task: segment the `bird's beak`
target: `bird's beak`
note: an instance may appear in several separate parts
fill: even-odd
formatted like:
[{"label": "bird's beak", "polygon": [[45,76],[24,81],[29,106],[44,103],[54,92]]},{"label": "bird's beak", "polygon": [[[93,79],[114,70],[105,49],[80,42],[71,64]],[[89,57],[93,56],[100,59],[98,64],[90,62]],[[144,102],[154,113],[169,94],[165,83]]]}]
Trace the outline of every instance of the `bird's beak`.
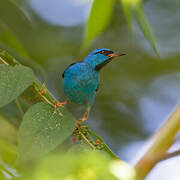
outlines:
[{"label": "bird's beak", "polygon": [[112,58],[120,56],[127,55],[123,53],[112,53],[107,55],[107,56],[111,58]]},{"label": "bird's beak", "polygon": [[119,53],[112,53],[107,55],[105,55],[109,57],[109,58],[100,64],[95,67],[95,70],[99,71],[100,69],[110,62],[111,62],[112,59],[116,57],[125,55],[127,54]]}]

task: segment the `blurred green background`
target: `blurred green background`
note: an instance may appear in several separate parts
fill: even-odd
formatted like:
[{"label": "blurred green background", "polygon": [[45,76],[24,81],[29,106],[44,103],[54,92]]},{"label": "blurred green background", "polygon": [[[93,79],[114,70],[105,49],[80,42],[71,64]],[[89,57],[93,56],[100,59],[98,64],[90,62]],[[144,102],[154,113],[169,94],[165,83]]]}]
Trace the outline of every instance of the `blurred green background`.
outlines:
[{"label": "blurred green background", "polygon": [[[85,28],[91,7],[93,1],[83,0],[0,0],[0,47],[5,49],[24,64],[32,67],[42,82],[46,84],[48,89],[61,101],[64,100],[61,81],[62,81],[61,75],[66,67],[71,63],[82,59],[91,51],[97,48],[108,48],[119,52],[126,53],[127,55],[114,61],[103,69],[101,73],[101,81],[100,86],[88,123],[91,129],[98,133],[118,156],[123,160],[130,160],[134,158],[137,152],[148,138],[157,128],[161,126],[171,111],[179,104],[180,96],[179,90],[180,86],[180,6],[179,0],[145,0],[142,5],[150,27],[156,40],[156,47],[160,57],[157,56],[147,38],[143,33],[142,28],[136,20],[136,14],[132,14],[132,31],[130,31],[124,11],[120,1],[116,1],[113,7],[112,16],[107,21],[107,28],[104,28],[102,33],[91,42],[87,47],[83,46],[86,33]],[[20,115],[13,102],[0,110],[0,137],[16,144],[15,133],[10,125],[5,125],[4,119],[9,118],[13,124],[18,124]],[[155,169],[149,179],[167,179],[170,173],[173,180],[180,178],[176,170],[172,170],[164,162],[164,166],[170,169],[163,168],[162,177],[158,177]],[[180,166],[180,158],[175,161],[169,160],[172,164]],[[180,147],[178,141],[173,148]]]}]

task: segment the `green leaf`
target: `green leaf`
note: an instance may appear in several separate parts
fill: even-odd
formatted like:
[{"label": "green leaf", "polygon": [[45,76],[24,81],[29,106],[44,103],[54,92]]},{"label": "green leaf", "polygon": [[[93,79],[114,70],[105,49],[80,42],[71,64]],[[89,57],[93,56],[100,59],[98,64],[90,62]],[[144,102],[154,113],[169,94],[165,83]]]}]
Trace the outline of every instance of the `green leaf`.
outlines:
[{"label": "green leaf", "polygon": [[[5,118],[0,111],[0,139],[1,139],[11,144],[16,144],[17,142],[17,130],[9,121],[8,123],[9,119]],[[8,114],[11,114],[11,112],[8,112]]]},{"label": "green leaf", "polygon": [[13,165],[15,163],[17,156],[17,148],[13,145],[9,144],[1,139],[0,140],[0,161],[1,159],[4,163],[8,163],[9,165]]},{"label": "green leaf", "polygon": [[63,108],[59,108],[58,110],[63,114],[63,116],[58,113],[59,112],[54,113],[54,107],[46,103],[38,103],[34,105],[25,113],[25,114],[21,125],[19,131],[19,144],[20,160],[25,160],[37,158],[42,156],[47,153],[51,151],[59,145],[72,134],[75,127],[75,122],[76,122],[74,118],[67,110]]},{"label": "green leaf", "polygon": [[156,41],[154,36],[149,25],[142,8],[142,0],[120,0],[120,1],[122,4],[123,8],[126,18],[128,26],[131,32],[132,30],[132,16],[133,12],[135,13],[136,17],[137,20],[141,30],[146,38],[149,42],[152,48],[158,57],[159,55],[159,54],[156,47]]},{"label": "green leaf", "polygon": [[155,38],[153,34],[146,18],[144,13],[143,12],[142,8],[140,4],[139,4],[135,7],[135,11],[137,19],[137,20],[144,35],[151,45],[154,51],[159,58],[159,54],[156,48],[156,43]]},{"label": "green leaf", "polygon": [[35,172],[34,173],[34,180],[53,180],[57,179],[62,180],[94,180],[118,180],[111,172],[109,168],[111,164],[111,159],[103,153],[94,151],[85,151],[87,152],[76,153],[72,153],[57,155],[50,156],[45,158],[41,161],[37,167]]},{"label": "green leaf", "polygon": [[25,49],[23,45],[21,43],[10,31],[6,30],[5,30],[1,33],[0,34],[0,42],[1,42],[13,50],[20,55],[25,58],[28,58],[28,54]]},{"label": "green leaf", "polygon": [[24,66],[18,65],[17,65],[13,67],[8,65],[2,64],[0,64],[0,107],[1,107],[9,103],[15,99],[18,96],[28,87],[35,81],[35,77],[33,71],[29,68]]},{"label": "green leaf", "polygon": [[87,46],[91,43],[92,40],[105,30],[111,18],[113,7],[113,6],[115,2],[114,0],[94,0],[94,3],[93,3],[89,18],[88,23],[85,30],[85,36],[84,45]]},{"label": "green leaf", "polygon": [[129,30],[130,30],[131,33],[132,31],[132,6],[136,5],[136,2],[137,4],[139,0],[120,0],[120,1],[122,4],[123,10],[125,15]]}]

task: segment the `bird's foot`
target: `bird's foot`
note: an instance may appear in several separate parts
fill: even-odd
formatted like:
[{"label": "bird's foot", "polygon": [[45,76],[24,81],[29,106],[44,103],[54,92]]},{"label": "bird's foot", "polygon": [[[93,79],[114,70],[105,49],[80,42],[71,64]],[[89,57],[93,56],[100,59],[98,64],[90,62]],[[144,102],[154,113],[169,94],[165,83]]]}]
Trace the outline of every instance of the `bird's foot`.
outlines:
[{"label": "bird's foot", "polygon": [[56,105],[59,107],[67,104],[67,101],[63,101],[65,102],[60,102]]},{"label": "bird's foot", "polygon": [[88,107],[85,112],[83,117],[79,120],[76,122],[76,126],[74,130],[74,133],[79,129],[85,128],[87,126],[83,126],[82,123],[88,119],[89,112],[90,108]]},{"label": "bird's foot", "polygon": [[83,119],[79,119],[83,122],[86,121],[88,119],[89,111],[90,110],[86,110],[83,117],[81,118]]},{"label": "bird's foot", "polygon": [[[62,106],[67,104],[67,101],[63,102],[57,102],[55,101],[53,102],[54,106],[54,114],[57,113],[57,109]],[[58,112],[60,116],[62,116],[64,115],[59,111]]]},{"label": "bird's foot", "polygon": [[89,118],[87,117],[83,117],[82,120],[83,123],[85,121]]},{"label": "bird's foot", "polygon": [[89,118],[86,116],[84,116],[84,117],[76,122],[76,125],[80,125]]},{"label": "bird's foot", "polygon": [[56,109],[62,106],[67,104],[67,101],[62,102],[58,102],[54,101],[53,104],[54,104]]}]

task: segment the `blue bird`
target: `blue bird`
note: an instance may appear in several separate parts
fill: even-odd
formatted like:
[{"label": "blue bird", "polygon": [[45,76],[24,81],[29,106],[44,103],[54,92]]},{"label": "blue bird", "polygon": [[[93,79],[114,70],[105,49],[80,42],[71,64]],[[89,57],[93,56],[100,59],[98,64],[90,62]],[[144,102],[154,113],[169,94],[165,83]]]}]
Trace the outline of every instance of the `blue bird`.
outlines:
[{"label": "blue bird", "polygon": [[[81,118],[82,121],[87,120],[90,110],[94,102],[96,93],[98,89],[100,81],[99,73],[102,68],[103,67],[110,62],[113,58],[124,55],[126,54],[123,54],[115,53],[109,49],[101,48],[103,49],[97,49],[92,52],[81,62],[77,62],[72,64],[67,67],[62,75],[63,79],[63,90],[68,99],[69,100],[77,104],[81,104],[86,106],[86,110],[82,119]],[[60,105],[66,104],[67,102],[68,101],[60,103]]]}]

